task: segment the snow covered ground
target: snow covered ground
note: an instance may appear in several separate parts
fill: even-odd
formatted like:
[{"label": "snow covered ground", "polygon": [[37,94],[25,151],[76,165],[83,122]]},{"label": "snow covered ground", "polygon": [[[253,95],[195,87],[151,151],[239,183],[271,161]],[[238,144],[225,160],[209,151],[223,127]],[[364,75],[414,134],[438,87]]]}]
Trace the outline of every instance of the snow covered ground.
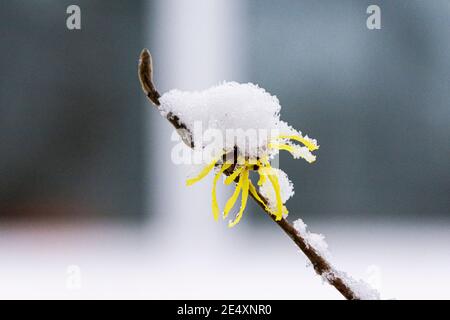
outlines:
[{"label": "snow covered ground", "polygon": [[[306,267],[306,260],[286,236],[270,225],[257,230],[245,222],[231,231],[207,218],[211,229],[186,230],[173,235],[168,229],[158,232],[158,222],[154,227],[137,229],[114,226],[87,226],[19,227],[2,228],[0,235],[0,298],[71,298],[206,299],[342,299],[338,293],[314,274],[311,267]],[[450,232],[448,223],[422,226],[397,224],[385,225],[375,223],[357,224],[342,224],[336,223],[322,224],[310,223],[312,230],[321,232],[326,235],[334,260],[338,267],[356,277],[362,278],[380,288],[382,299],[450,299],[450,277],[448,273],[450,266]],[[72,286],[74,274],[67,271],[70,265],[78,266],[80,273],[75,275],[80,287]],[[180,226],[175,224],[173,231],[180,230]],[[216,234],[211,237],[211,230]]]}]

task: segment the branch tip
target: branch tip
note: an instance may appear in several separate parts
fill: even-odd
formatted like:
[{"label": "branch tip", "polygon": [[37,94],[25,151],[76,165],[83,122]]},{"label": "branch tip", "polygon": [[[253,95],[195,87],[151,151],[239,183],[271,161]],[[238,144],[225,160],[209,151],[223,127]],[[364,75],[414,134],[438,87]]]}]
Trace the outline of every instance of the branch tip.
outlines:
[{"label": "branch tip", "polygon": [[160,96],[159,92],[156,89],[153,82],[153,68],[152,57],[148,49],[143,49],[140,55],[139,65],[138,69],[138,73],[142,89],[147,96],[154,105],[159,106],[160,104],[159,100]]}]

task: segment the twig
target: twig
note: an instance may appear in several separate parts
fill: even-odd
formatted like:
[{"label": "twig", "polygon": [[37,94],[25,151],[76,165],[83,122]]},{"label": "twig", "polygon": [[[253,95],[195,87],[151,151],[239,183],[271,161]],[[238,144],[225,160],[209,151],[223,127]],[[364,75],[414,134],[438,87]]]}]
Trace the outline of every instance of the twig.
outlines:
[{"label": "twig", "polygon": [[[153,82],[153,67],[152,58],[150,53],[147,49],[143,49],[140,56],[138,71],[140,83],[144,92],[150,101],[159,109],[160,105],[160,100],[159,102],[160,94],[156,89]],[[178,116],[173,114],[169,112],[166,116],[167,120],[173,125],[180,135],[184,143],[189,147],[194,148],[194,143],[192,137],[192,133],[188,129],[184,123],[180,120]]]},{"label": "twig", "polygon": [[[268,200],[257,191],[258,195],[265,204],[261,203],[252,195],[251,195],[254,200],[273,221],[278,224],[281,228],[294,242],[301,250],[311,262],[316,273],[324,278],[329,283],[337,289],[346,299],[353,300],[359,300],[360,298],[345,281],[340,276],[328,261],[317,251],[301,236],[290,222],[284,218],[277,221],[274,215],[267,210],[268,204]],[[153,68],[151,54],[146,48],[141,53],[139,65],[139,77],[143,91],[158,110],[160,106],[160,95],[156,89],[153,82]],[[194,147],[192,136],[187,127],[178,117],[168,112],[166,118],[176,129],[185,131],[181,136],[186,144],[192,148]],[[225,172],[226,176],[230,174],[231,171]]]},{"label": "twig", "polygon": [[[294,242],[298,246],[311,262],[317,274],[324,277],[328,283],[335,287],[347,300],[358,300],[360,299],[357,294],[353,291],[337,273],[330,263],[322,256],[310,245],[305,240],[302,236],[300,236],[292,224],[287,219],[283,218],[279,221],[276,221],[275,216],[266,210],[263,204],[256,200],[254,196],[251,194],[252,197],[269,216],[274,222],[278,224],[281,228]],[[267,207],[267,200],[257,191],[258,195],[264,202]]]}]

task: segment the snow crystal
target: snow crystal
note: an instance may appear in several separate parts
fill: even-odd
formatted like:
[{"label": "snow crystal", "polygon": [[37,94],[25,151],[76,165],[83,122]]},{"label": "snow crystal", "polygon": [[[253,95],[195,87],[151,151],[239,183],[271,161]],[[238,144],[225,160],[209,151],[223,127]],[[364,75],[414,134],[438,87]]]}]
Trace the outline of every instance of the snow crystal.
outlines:
[{"label": "snow crystal", "polygon": [[[332,265],[331,269],[321,275],[323,280],[328,283],[338,278],[342,279],[345,284],[362,300],[376,300],[380,299],[380,295],[378,291],[371,287],[369,284],[362,280],[356,280],[354,279],[344,272],[336,270]],[[331,264],[329,260],[331,256],[328,250],[328,245],[325,241],[324,235],[312,233],[307,230],[307,226],[300,218],[294,222],[294,227],[300,236],[306,241],[307,245],[311,247]]]},{"label": "snow crystal", "polygon": [[[267,146],[274,134],[296,135],[301,134],[286,123],[280,120],[280,113],[281,107],[278,99],[255,84],[250,83],[242,84],[235,82],[225,82],[220,85],[202,91],[186,92],[178,90],[172,90],[164,94],[160,99],[161,106],[160,110],[163,116],[176,115],[186,126],[193,135],[193,142],[196,147],[204,148],[207,144],[210,148],[213,143],[220,143],[221,149],[237,146],[240,153],[251,158],[261,157],[261,152],[265,152],[272,157],[277,150],[267,150]],[[205,143],[203,135],[209,130],[218,130],[222,135],[223,139],[219,139]],[[303,157],[313,161],[313,159],[300,147],[296,149],[299,157]],[[230,140],[229,132],[234,132]],[[244,139],[240,139],[239,135],[244,135]],[[249,134],[249,132],[257,133],[255,135]]]},{"label": "snow crystal", "polygon": [[320,255],[325,258],[329,258],[330,254],[328,250],[328,245],[325,240],[325,237],[321,234],[312,233],[307,229],[307,225],[301,220],[303,219],[299,219],[294,222],[294,227],[300,236],[306,241],[307,245],[313,248]]},{"label": "snow crystal", "polygon": [[[283,170],[276,168],[272,168],[271,172],[277,176],[280,189],[282,203],[285,204],[288,199],[294,195],[294,188],[293,184],[290,180],[287,175]],[[277,205],[277,202],[275,193],[274,188],[269,180],[270,179],[266,179],[263,184],[259,188],[260,192],[268,202],[268,204],[271,209],[275,209]]]},{"label": "snow crystal", "polygon": [[[278,129],[280,132],[280,134],[287,135],[302,135],[300,131],[297,130],[291,126],[286,122],[282,121],[280,121],[278,125]],[[313,145],[318,146],[317,140],[311,138],[306,135],[305,138],[309,140]]]},{"label": "snow crystal", "polygon": [[373,288],[366,282],[362,280],[358,280],[354,279],[344,272],[334,270],[333,272],[342,279],[347,286],[351,288],[354,293],[362,300],[380,300],[380,294],[377,290]]}]

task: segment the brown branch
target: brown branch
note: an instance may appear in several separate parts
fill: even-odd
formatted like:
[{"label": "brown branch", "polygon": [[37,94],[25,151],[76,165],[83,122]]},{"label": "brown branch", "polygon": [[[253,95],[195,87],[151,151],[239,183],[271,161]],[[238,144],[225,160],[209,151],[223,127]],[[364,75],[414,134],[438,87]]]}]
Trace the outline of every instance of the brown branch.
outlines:
[{"label": "brown branch", "polygon": [[160,106],[159,97],[160,99],[160,94],[156,89],[153,82],[153,64],[151,55],[147,48],[141,52],[138,70],[139,74],[139,79],[143,90],[152,103],[156,105],[156,106]]},{"label": "brown branch", "polygon": [[[263,200],[264,204],[260,203],[253,195],[251,195],[255,201],[272,220],[279,225],[284,232],[288,235],[301,250],[311,262],[315,271],[318,275],[322,276],[333,286],[347,299],[352,300],[356,300],[360,299],[357,295],[336,272],[330,263],[322,256],[301,236],[290,222],[284,218],[279,221],[276,220],[275,216],[266,209],[268,202],[257,190],[259,197]],[[160,110],[160,95],[156,89],[153,82],[153,68],[151,54],[146,48],[141,53],[139,65],[139,78],[144,92],[152,103]],[[169,113],[166,117],[169,122],[178,130],[186,130],[188,139],[181,135],[186,144],[192,148],[194,147],[192,135],[187,126],[175,115]],[[228,175],[233,171],[224,172]]]},{"label": "brown branch", "polygon": [[287,219],[283,218],[281,220],[277,221],[275,216],[266,210],[267,200],[257,191],[259,196],[265,205],[261,203],[251,194],[252,197],[255,201],[274,222],[278,224],[281,228],[294,242],[302,251],[305,254],[312,264],[316,273],[321,276],[326,276],[326,281],[332,285],[348,300],[359,300],[358,295],[346,284],[344,280],[339,277],[330,263],[323,257],[310,245],[306,241],[297,231],[291,223]]},{"label": "brown branch", "polygon": [[[153,66],[152,57],[148,49],[143,49],[141,53],[138,68],[138,73],[141,86],[144,92],[151,102],[155,105],[158,110],[160,110],[160,95],[155,86],[153,80]],[[194,149],[194,144],[191,131],[187,127],[179,118],[178,116],[170,112],[166,114],[166,119],[172,124],[179,134],[185,144],[190,147]]]}]

